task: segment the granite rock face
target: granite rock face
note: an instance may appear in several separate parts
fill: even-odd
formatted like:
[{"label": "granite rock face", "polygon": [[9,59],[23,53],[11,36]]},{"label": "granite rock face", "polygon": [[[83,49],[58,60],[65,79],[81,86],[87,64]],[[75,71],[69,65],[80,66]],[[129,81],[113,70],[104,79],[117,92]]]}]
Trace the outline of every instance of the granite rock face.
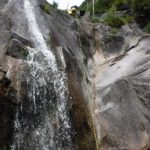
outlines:
[{"label": "granite rock face", "polygon": [[117,54],[112,57],[103,57],[103,62],[98,61],[98,57],[102,55],[98,51],[96,55],[95,54],[95,59],[97,63],[97,71],[95,81],[96,92],[95,107],[95,124],[97,129],[97,133],[100,149],[104,150],[111,149],[121,150],[125,149],[130,150],[148,150],[150,147],[150,118],[149,120],[150,113],[149,109],[150,101],[149,93],[150,87],[150,79],[149,81],[150,70],[148,66],[150,65],[149,44],[150,39],[149,35],[144,35],[136,26],[136,30],[133,26],[124,26],[119,34],[123,36],[129,47],[122,52],[122,54]]},{"label": "granite rock face", "polygon": [[[92,84],[89,78],[90,74],[87,67],[88,65],[88,59],[92,58],[94,51],[94,40],[92,36],[93,32],[93,27],[91,28],[87,23],[87,28],[90,33],[89,33],[81,27],[86,24],[80,24],[77,19],[75,19],[58,11],[54,11],[49,15],[45,13],[49,25],[50,37],[51,45],[55,51],[56,55],[62,48],[62,54],[65,60],[65,67],[62,67],[62,61],[59,66],[66,70],[68,81],[68,87],[71,99],[69,100],[70,106],[70,115],[72,119],[73,127],[76,133],[74,136],[74,140],[75,144],[79,150],[96,150],[96,145],[94,129],[91,112],[90,108],[89,101],[91,97],[89,97],[91,90]],[[60,60],[60,57],[57,56],[57,59]]]},{"label": "granite rock face", "polygon": [[[0,17],[0,128],[1,132],[0,139],[0,149],[5,150],[9,149],[10,145],[11,145],[11,141],[13,133],[14,125],[15,112],[17,103],[18,103],[19,95],[17,92],[18,91],[19,93],[19,84],[16,83],[19,81],[19,75],[21,75],[21,68],[19,72],[19,69],[22,65],[22,61],[21,60],[17,60],[14,58],[7,55],[6,52],[8,48],[11,41],[11,22],[9,17],[5,13],[1,12]],[[2,1],[0,5],[0,9],[2,9],[5,5],[8,2],[6,1]]]},{"label": "granite rock face", "polygon": [[[39,1],[35,0],[32,3],[35,10],[35,16],[38,24],[39,30],[41,30],[44,38],[46,41],[48,46],[50,46],[56,56],[57,61],[60,69],[64,70],[67,74],[68,78],[67,83],[69,89],[70,97],[68,101],[70,109],[69,114],[71,117],[72,123],[72,127],[74,131],[72,138],[74,142],[74,149],[87,150],[96,149],[95,135],[94,130],[91,113],[87,98],[89,93],[85,90],[89,82],[87,75],[86,69],[88,57],[92,57],[94,49],[93,46],[89,48],[90,44],[90,38],[84,37],[84,31],[82,37],[80,37],[80,27],[79,23],[76,19],[69,16],[58,11],[59,10],[52,9],[50,14],[46,14],[41,7],[41,5],[45,5],[46,1],[44,0]],[[28,56],[28,46],[32,49],[33,45],[31,37],[28,32],[28,27],[24,12],[23,1],[17,1],[10,1],[1,6],[2,10],[0,21],[1,25],[0,30],[0,36],[2,37],[0,40],[1,46],[0,44],[1,61],[0,59],[1,72],[0,76],[1,78],[0,85],[1,91],[0,93],[1,97],[0,106],[2,106],[1,110],[3,115],[0,116],[1,127],[0,148],[2,150],[11,149],[14,141],[14,137],[16,132],[20,132],[18,128],[16,131],[16,114],[19,108],[23,110],[19,115],[20,118],[31,118],[33,115],[34,120],[26,123],[32,126],[32,122],[39,116],[34,116],[33,112],[29,112],[30,108],[29,104],[26,100],[27,94],[26,74],[29,73],[26,64],[26,60]],[[30,143],[28,138],[24,140],[26,145],[22,145],[23,148],[34,147],[34,144]],[[25,106],[25,104],[27,108],[20,108],[20,106]],[[26,121],[21,120],[21,123],[26,122]],[[31,128],[30,131],[35,130]]]},{"label": "granite rock face", "polygon": [[[141,31],[136,24],[126,25],[122,27],[118,33],[114,35],[111,28],[100,24],[94,24],[90,23],[84,18],[79,20],[63,13],[58,10],[52,8],[48,14],[40,7],[45,5],[46,0],[33,0],[32,3],[35,10],[35,16],[39,27],[47,44],[54,51],[59,69],[65,71],[67,75],[67,83],[69,91],[69,113],[74,131],[72,137],[75,150],[150,150],[150,72],[150,49],[150,36]],[[14,139],[14,132],[16,109],[23,103],[30,105],[22,99],[27,97],[25,75],[28,70],[26,67],[26,60],[28,56],[28,47],[34,48],[30,35],[27,31],[28,27],[23,8],[23,0],[11,1],[3,0],[0,4],[1,13],[0,14],[0,128],[1,132],[0,137],[0,150],[9,150]],[[28,112],[25,114],[32,114],[32,112]],[[26,149],[29,146],[25,145]]]}]

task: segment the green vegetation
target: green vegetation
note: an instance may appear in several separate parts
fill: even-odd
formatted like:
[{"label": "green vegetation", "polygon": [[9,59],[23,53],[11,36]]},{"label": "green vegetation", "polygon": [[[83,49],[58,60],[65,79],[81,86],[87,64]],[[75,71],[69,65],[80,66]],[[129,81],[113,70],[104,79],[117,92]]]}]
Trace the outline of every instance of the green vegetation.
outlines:
[{"label": "green vegetation", "polygon": [[129,15],[120,16],[115,13],[111,13],[110,12],[106,13],[102,16],[101,17],[93,16],[91,18],[92,22],[95,23],[103,23],[110,26],[114,28],[119,28],[123,25],[125,24],[134,22],[134,17]]},{"label": "green vegetation", "polygon": [[52,5],[47,2],[43,5],[41,7],[44,11],[45,12],[48,14],[50,14],[50,13],[52,9],[56,9],[58,7],[58,3],[54,1],[53,0],[53,4]]},{"label": "green vegetation", "polygon": [[148,22],[148,24],[144,27],[144,31],[148,33],[150,33],[150,22]]},{"label": "green vegetation", "polygon": [[[117,9],[116,10],[120,7],[125,4],[129,4],[131,3],[130,1],[132,0],[96,0],[95,5],[95,14],[100,14],[105,13],[112,9],[113,8]],[[90,11],[92,15],[92,7],[93,9],[92,5],[92,1],[88,2],[86,1],[88,0],[86,0],[81,4],[80,8],[84,10]]]},{"label": "green vegetation", "polygon": [[117,9],[121,7],[125,4],[127,4],[131,5],[131,0],[114,0],[113,3],[113,5],[115,5]]},{"label": "green vegetation", "polygon": [[51,6],[50,4],[46,3],[43,8],[43,9],[46,13],[50,14]]},{"label": "green vegetation", "polygon": [[134,11],[135,12],[142,11],[143,14],[147,14],[145,13],[150,12],[150,1],[148,0],[132,0],[131,3],[132,3],[132,7]]},{"label": "green vegetation", "polygon": [[[106,24],[114,28],[120,28],[122,25],[127,24],[133,22],[134,22],[134,16],[130,14],[132,14],[131,7],[131,1],[129,0],[97,0],[95,3],[95,16],[92,16],[91,18],[92,22],[97,23],[101,22],[102,23]],[[91,2],[87,4],[86,1],[84,1],[81,6],[81,9],[85,9],[86,11],[90,11],[91,15],[92,13],[92,4]],[[125,10],[123,13],[122,10]]]},{"label": "green vegetation", "polygon": [[[144,28],[145,31],[149,31],[150,25],[149,20],[150,22],[150,0],[95,0],[95,15],[94,17],[91,17],[92,22],[101,22],[111,26],[117,28],[125,24],[131,23],[135,21],[140,25],[140,27]],[[87,11],[89,11],[91,15],[92,16],[93,7],[92,6],[92,0],[85,0],[81,5],[80,9]]]},{"label": "green vegetation", "polygon": [[100,23],[101,21],[99,17],[93,16],[92,15],[91,20],[93,23]]},{"label": "green vegetation", "polygon": [[112,32],[111,30],[112,34],[114,34],[114,35],[118,33],[119,30],[116,28],[112,28]]},{"label": "green vegetation", "polygon": [[121,27],[124,23],[122,19],[120,18],[122,17],[118,17],[113,14],[109,14],[105,20],[105,22],[103,22],[110,26],[116,28],[117,28]]},{"label": "green vegetation", "polygon": [[135,17],[135,18],[137,22],[141,27],[142,28],[146,27],[147,26],[149,21],[150,21],[150,0],[132,0],[132,9],[134,13]]}]

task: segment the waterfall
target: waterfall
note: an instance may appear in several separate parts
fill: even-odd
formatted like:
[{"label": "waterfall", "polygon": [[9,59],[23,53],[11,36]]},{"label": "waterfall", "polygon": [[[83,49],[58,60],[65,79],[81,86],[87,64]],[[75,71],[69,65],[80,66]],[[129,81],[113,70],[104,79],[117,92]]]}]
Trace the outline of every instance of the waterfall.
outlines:
[{"label": "waterfall", "polygon": [[71,137],[71,129],[70,120],[68,116],[68,108],[67,106],[68,92],[66,84],[66,76],[65,72],[59,70],[56,62],[55,57],[50,48],[46,43],[44,38],[40,30],[36,19],[35,12],[34,8],[29,0],[24,0],[24,9],[29,31],[32,41],[34,45],[34,48],[28,48],[29,52],[29,55],[27,63],[27,68],[25,71],[25,76],[26,82],[22,84],[23,90],[28,92],[23,94],[23,100],[21,104],[16,113],[15,128],[15,138],[14,142],[11,147],[12,150],[71,150],[73,149]]}]

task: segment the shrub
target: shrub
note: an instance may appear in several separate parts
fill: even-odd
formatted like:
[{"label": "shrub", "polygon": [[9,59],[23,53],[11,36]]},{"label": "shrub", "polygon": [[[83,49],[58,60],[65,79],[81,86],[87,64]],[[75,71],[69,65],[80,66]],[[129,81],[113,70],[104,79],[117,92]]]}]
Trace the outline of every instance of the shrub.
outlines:
[{"label": "shrub", "polygon": [[97,0],[95,4],[95,14],[99,14],[104,13],[112,6],[113,2],[113,0]]},{"label": "shrub", "polygon": [[[125,24],[134,22],[134,16],[131,11],[131,0],[101,0],[96,0],[95,5],[95,16],[91,18],[92,22],[97,23],[102,22],[100,23],[104,23],[114,28],[118,28]],[[93,6],[92,8],[92,1],[91,1],[87,0],[82,3],[81,8],[83,8],[91,12],[92,15]],[[133,1],[139,1],[137,0],[132,0]],[[87,6],[87,1],[88,1],[88,5]],[[116,11],[119,10],[121,11]],[[132,3],[133,5],[133,2]]]},{"label": "shrub", "polygon": [[110,26],[114,28],[118,28],[122,26],[124,24],[123,20],[119,17],[118,17],[113,14],[109,14],[104,20],[104,24],[105,23]]},{"label": "shrub", "polygon": [[130,1],[132,2],[131,4],[133,12],[134,12],[136,21],[140,24],[141,27],[144,27],[147,23],[148,25],[148,23],[150,19],[150,0],[134,0]]},{"label": "shrub", "polygon": [[106,13],[100,17],[96,16],[92,16],[91,21],[94,23],[100,23],[100,22],[110,26],[113,28],[116,28],[114,29],[121,27],[122,25],[134,22],[134,17],[132,16],[127,15],[123,16],[117,16],[115,13],[111,12],[111,13],[109,12],[107,13]]},{"label": "shrub", "polygon": [[100,23],[101,22],[99,17],[93,16],[92,15],[91,21],[94,23]]},{"label": "shrub", "polygon": [[[112,0],[96,0],[95,3],[95,14],[100,14],[104,13],[110,8],[112,4]],[[89,11],[92,15],[93,8],[92,1],[85,0],[81,5],[80,7],[82,10]]]},{"label": "shrub", "polygon": [[125,4],[129,4],[130,6],[130,1],[132,0],[115,0],[113,4],[118,8]]}]

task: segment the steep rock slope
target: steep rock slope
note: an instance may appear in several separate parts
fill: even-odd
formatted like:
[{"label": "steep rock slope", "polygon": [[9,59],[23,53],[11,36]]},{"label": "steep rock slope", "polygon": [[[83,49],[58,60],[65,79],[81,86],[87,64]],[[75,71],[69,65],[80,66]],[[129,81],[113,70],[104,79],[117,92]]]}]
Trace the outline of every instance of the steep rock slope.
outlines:
[{"label": "steep rock slope", "polygon": [[[95,115],[97,133],[100,149],[104,150],[109,149],[113,149],[120,150],[124,149],[133,150],[148,150],[150,147],[150,118],[149,120],[150,113],[149,109],[150,101],[150,97],[149,93],[150,87],[150,77],[149,79],[150,71],[149,69],[150,63],[149,46],[150,36],[143,33],[135,24],[129,26],[127,25],[122,27],[121,31],[114,37],[121,36],[124,40],[121,48],[115,44],[119,41],[117,39],[114,44],[113,40],[108,40],[107,44],[105,42],[103,47],[104,53],[96,52],[95,59],[97,63],[96,72],[95,83],[96,91],[95,108],[96,106]],[[95,38],[105,41],[105,36],[99,32],[101,30],[100,26],[97,26],[97,35],[102,35]],[[100,55],[103,59],[103,63],[99,61]],[[118,49],[118,52],[113,52],[113,48]],[[110,37],[110,32],[106,35],[112,39],[112,34]],[[109,46],[109,51],[105,48]]]},{"label": "steep rock slope", "polygon": [[[28,99],[30,83],[27,83],[30,72],[31,71],[26,61],[29,57],[30,49],[34,48],[33,40],[31,36],[24,9],[24,1],[9,0],[11,1],[4,1],[1,5],[1,25],[0,29],[1,43],[0,51],[1,55],[1,106],[2,115],[0,117],[1,126],[0,149],[4,150],[9,149],[37,149],[37,147],[41,149],[47,146],[45,141],[36,143],[36,137],[34,143],[32,143],[35,129],[38,128],[37,119],[43,120],[40,117],[40,113],[34,113],[35,107]],[[34,0],[32,4],[35,11],[35,18],[37,21],[38,27],[42,34],[47,44],[53,51],[56,57],[59,68],[67,73],[68,78],[67,83],[70,95],[68,100],[69,110],[69,114],[71,118],[73,131],[72,136],[73,143],[72,147],[75,149],[87,150],[96,149],[94,130],[91,113],[89,106],[88,99],[90,99],[89,94],[87,90],[89,81],[87,76],[88,74],[86,69],[88,57],[92,57],[94,49],[92,45],[92,47],[87,47],[87,43],[90,46],[90,40],[84,36],[84,31],[81,39],[80,34],[80,28],[77,20],[57,10],[51,9],[48,15],[42,8],[47,5],[45,0],[38,1]],[[59,125],[56,120],[53,124],[54,128],[58,128]],[[40,100],[37,104],[40,112],[40,106],[43,106]],[[53,97],[53,90],[48,94]],[[40,135],[39,138],[43,136],[52,136],[50,135]],[[38,132],[35,132],[36,136],[38,137]],[[64,141],[64,150],[66,145]],[[42,56],[38,59],[42,60]],[[35,21],[32,22],[35,26]],[[43,123],[40,121],[39,125]],[[81,46],[83,40],[83,46]],[[55,150],[55,147],[51,148]]]},{"label": "steep rock slope", "polygon": [[[51,8],[47,14],[44,10],[45,0],[33,0],[32,4],[35,9],[36,18],[38,26],[47,44],[52,50],[56,57],[59,68],[67,73],[67,83],[69,91],[68,106],[69,104],[69,116],[71,117],[72,127],[74,131],[72,134],[73,148],[76,150],[116,150],[150,150],[150,96],[149,92],[150,88],[150,71],[149,69],[150,61],[149,43],[150,37],[141,31],[135,24],[123,26],[118,35],[112,35],[111,28],[100,24],[94,24],[90,23],[84,18],[80,21],[57,10]],[[30,118],[30,126],[37,116],[27,111],[30,106],[27,100],[26,77],[28,70],[26,61],[29,53],[29,48],[34,48],[33,40],[30,34],[25,16],[23,4],[23,0],[15,0],[5,1],[3,0],[0,5],[1,12],[0,17],[0,94],[0,128],[1,132],[0,139],[0,150],[6,150],[11,149],[14,142],[16,132],[20,132],[19,127],[17,131],[15,123],[19,123],[15,119],[17,110],[21,108],[24,103],[26,107],[23,108],[24,112],[20,113],[21,118]],[[37,147],[28,138],[34,129],[31,127],[20,148],[33,149]],[[54,122],[54,127],[58,128],[57,122]]]}]

